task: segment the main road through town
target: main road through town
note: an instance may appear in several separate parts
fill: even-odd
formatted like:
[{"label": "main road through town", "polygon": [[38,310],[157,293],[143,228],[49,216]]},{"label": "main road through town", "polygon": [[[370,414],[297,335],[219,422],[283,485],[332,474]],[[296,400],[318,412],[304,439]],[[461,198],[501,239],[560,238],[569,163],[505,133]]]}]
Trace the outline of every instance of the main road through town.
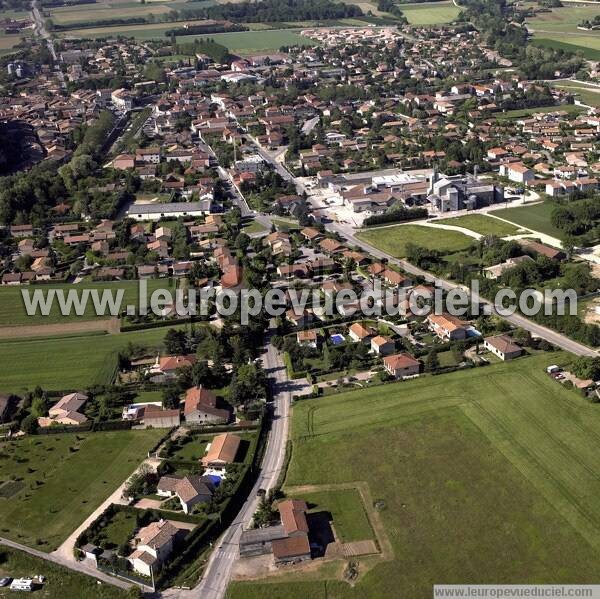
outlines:
[{"label": "main road through town", "polygon": [[233,566],[238,557],[239,541],[242,529],[248,527],[259,504],[258,490],[263,488],[267,491],[275,486],[284,465],[289,423],[289,410],[292,387],[292,382],[288,380],[285,366],[279,352],[272,344],[268,343],[262,358],[265,371],[270,380],[272,395],[272,412],[271,425],[259,475],[249,496],[233,522],[216,543],[199,585],[191,590],[170,589],[162,593],[162,597],[176,597],[180,599],[196,598],[201,599],[219,599],[224,596],[231,577]]}]

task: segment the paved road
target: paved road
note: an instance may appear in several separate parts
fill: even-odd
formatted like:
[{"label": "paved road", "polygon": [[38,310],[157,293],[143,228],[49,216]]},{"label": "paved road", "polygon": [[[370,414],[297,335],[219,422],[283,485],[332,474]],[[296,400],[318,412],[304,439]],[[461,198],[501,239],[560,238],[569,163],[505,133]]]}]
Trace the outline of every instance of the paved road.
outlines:
[{"label": "paved road", "polygon": [[[382,259],[386,259],[411,274],[422,277],[429,282],[441,287],[447,291],[454,289],[463,289],[464,287],[453,282],[437,277],[426,271],[417,267],[410,263],[396,258],[356,237],[355,231],[351,225],[331,222],[327,224],[327,229],[339,234],[352,244],[362,249],[370,255]],[[554,345],[577,355],[598,356],[597,351],[573,340],[553,330],[538,324],[519,314],[502,317],[513,325],[529,330],[531,334],[542,338]],[[273,161],[267,152],[257,150],[261,156],[270,162],[277,171],[284,179],[294,182],[298,193],[303,194],[309,190],[282,165]],[[488,306],[495,313],[494,305],[477,294],[473,294],[473,300]],[[310,200],[316,209],[328,208],[326,204],[317,202],[314,197]]]},{"label": "paved road", "polygon": [[44,560],[49,561],[79,573],[93,577],[103,582],[123,589],[127,589],[132,586],[129,582],[114,578],[82,562],[70,561],[56,555],[42,552],[4,538],[0,537],[0,545],[4,545],[16,549],[20,550],[28,554]]},{"label": "paved road", "polygon": [[239,555],[238,548],[241,531],[249,525],[258,505],[258,489],[268,490],[274,487],[284,464],[286,442],[288,437],[290,400],[295,383],[288,380],[286,369],[281,356],[274,346],[269,343],[262,357],[265,370],[272,383],[273,401],[273,418],[259,476],[247,500],[231,525],[216,543],[204,573],[202,580],[198,586],[191,590],[169,589],[162,594],[163,597],[186,599],[196,598],[205,599],[219,599],[224,596],[231,577],[233,566]]},{"label": "paved road", "polygon": [[64,75],[60,69],[59,58],[55,49],[52,37],[46,28],[45,20],[39,9],[38,0],[33,0],[31,6],[34,23],[34,33],[45,40],[49,51],[55,64],[55,72],[61,83],[61,86],[66,90],[66,85]]}]

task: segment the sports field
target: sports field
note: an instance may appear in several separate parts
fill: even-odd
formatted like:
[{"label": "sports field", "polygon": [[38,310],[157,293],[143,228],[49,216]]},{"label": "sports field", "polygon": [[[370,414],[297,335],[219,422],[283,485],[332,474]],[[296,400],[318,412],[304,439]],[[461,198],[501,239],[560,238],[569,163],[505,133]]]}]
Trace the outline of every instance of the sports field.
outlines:
[{"label": "sports field", "polygon": [[60,390],[83,389],[96,384],[109,383],[108,379],[114,370],[114,359],[117,353],[129,344],[139,345],[153,350],[161,348],[168,327],[112,335],[84,335],[38,339],[26,339],[0,340],[0,389],[5,392],[21,393],[38,385],[47,390]]},{"label": "sports field", "polygon": [[491,236],[504,237],[519,234],[520,228],[505,222],[483,214],[472,214],[446,219],[435,220],[435,223],[452,225],[462,227],[485,236]]},{"label": "sports field", "polygon": [[368,243],[396,257],[404,257],[406,245],[410,243],[436,250],[443,252],[453,252],[465,249],[473,242],[473,238],[459,232],[416,225],[397,225],[388,227],[381,227],[362,231],[356,236]]},{"label": "sports field", "polygon": [[[53,289],[66,294],[71,290],[77,291],[80,296],[87,290],[95,290],[101,294],[105,291],[115,294],[122,289],[122,310],[129,304],[138,306],[139,300],[139,280],[130,281],[66,284],[37,285],[18,287],[4,286],[0,288],[0,326],[11,326],[22,325],[26,326],[61,323],[83,321],[98,318],[110,318],[110,314],[102,315],[96,315],[91,298],[85,306],[85,310],[80,317],[72,310],[70,314],[62,316],[58,301],[53,301],[49,316],[43,316],[39,310],[35,315],[28,316],[21,292],[27,292],[31,298],[36,291],[43,291],[46,295]],[[173,280],[165,279],[150,279],[146,281],[149,298],[155,289],[166,289],[174,293],[175,288]]]},{"label": "sports field", "polygon": [[132,473],[145,457],[149,449],[160,439],[164,432],[159,430],[144,430],[34,436],[0,443],[0,480],[4,481],[0,489],[0,535],[44,551],[52,551],[74,530]]},{"label": "sports field", "polygon": [[451,2],[426,2],[428,3],[401,4],[398,6],[411,25],[434,25],[448,23],[456,19],[461,10]]},{"label": "sports field", "polygon": [[299,402],[294,405],[292,426],[293,452],[285,485],[367,482],[391,542],[394,556],[390,561],[359,559],[360,581],[351,587],[330,571],[325,582],[235,583],[229,591],[230,598],[277,597],[392,597],[431,598],[433,583],[563,583],[577,581],[599,583],[600,577],[596,567],[600,549],[600,482],[597,476],[596,446],[600,433],[600,415],[595,407],[544,374],[546,365],[566,360],[565,355],[548,353],[491,366]]},{"label": "sports field", "polygon": [[523,206],[494,210],[493,214],[523,227],[549,235],[558,239],[562,239],[565,233],[553,226],[550,219],[553,204],[549,201],[545,201],[528,206]]}]

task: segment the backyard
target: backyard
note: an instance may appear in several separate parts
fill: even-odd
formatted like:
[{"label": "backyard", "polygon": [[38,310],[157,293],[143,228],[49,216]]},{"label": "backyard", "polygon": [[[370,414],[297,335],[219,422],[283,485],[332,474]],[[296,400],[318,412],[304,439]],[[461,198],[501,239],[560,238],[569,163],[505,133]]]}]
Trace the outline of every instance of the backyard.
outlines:
[{"label": "backyard", "polygon": [[367,481],[393,546],[394,558],[388,562],[359,560],[360,581],[351,587],[329,572],[323,582],[237,583],[230,588],[229,597],[245,598],[261,595],[272,597],[430,597],[433,583],[490,583],[530,582],[563,583],[581,579],[591,584],[600,581],[595,565],[600,547],[600,506],[595,450],[600,421],[596,407],[544,374],[546,365],[568,360],[566,353],[545,353],[512,362],[300,402],[293,407],[293,451],[285,485],[317,485]]},{"label": "backyard", "polygon": [[160,430],[144,430],[32,436],[0,444],[0,478],[3,482],[0,492],[0,507],[1,535],[44,551],[53,551],[107,497],[131,474],[146,456],[147,452],[165,433]]},{"label": "backyard", "polygon": [[453,252],[465,249],[472,243],[473,239],[462,233],[454,231],[438,229],[417,225],[398,225],[387,227],[382,227],[364,230],[357,234],[359,238],[375,247],[396,257],[401,257],[405,256],[406,245],[410,243],[443,252]]},{"label": "backyard", "polygon": [[[0,577],[7,576],[14,578],[43,574],[46,578],[42,588],[34,593],[34,597],[42,597],[46,599],[64,599],[68,597],[85,597],[91,599],[123,599],[127,598],[127,592],[107,584],[98,584],[94,578],[76,572],[70,569],[64,568],[56,564],[11,548],[0,546]],[[5,596],[5,592],[11,595],[15,594],[3,588],[0,592],[0,596]]]}]

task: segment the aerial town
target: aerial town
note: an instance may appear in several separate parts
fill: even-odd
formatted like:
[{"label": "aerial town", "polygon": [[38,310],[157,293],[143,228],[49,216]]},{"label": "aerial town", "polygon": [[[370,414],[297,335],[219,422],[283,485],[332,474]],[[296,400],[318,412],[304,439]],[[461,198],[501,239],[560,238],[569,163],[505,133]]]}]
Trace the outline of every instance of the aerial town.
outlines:
[{"label": "aerial town", "polygon": [[[600,581],[600,475],[595,444],[600,435],[600,4],[589,0],[215,0],[0,0],[0,597],[27,591],[43,597],[206,599],[500,597],[498,589],[516,586],[534,596],[587,596]],[[557,594],[535,595],[544,586]]]}]

